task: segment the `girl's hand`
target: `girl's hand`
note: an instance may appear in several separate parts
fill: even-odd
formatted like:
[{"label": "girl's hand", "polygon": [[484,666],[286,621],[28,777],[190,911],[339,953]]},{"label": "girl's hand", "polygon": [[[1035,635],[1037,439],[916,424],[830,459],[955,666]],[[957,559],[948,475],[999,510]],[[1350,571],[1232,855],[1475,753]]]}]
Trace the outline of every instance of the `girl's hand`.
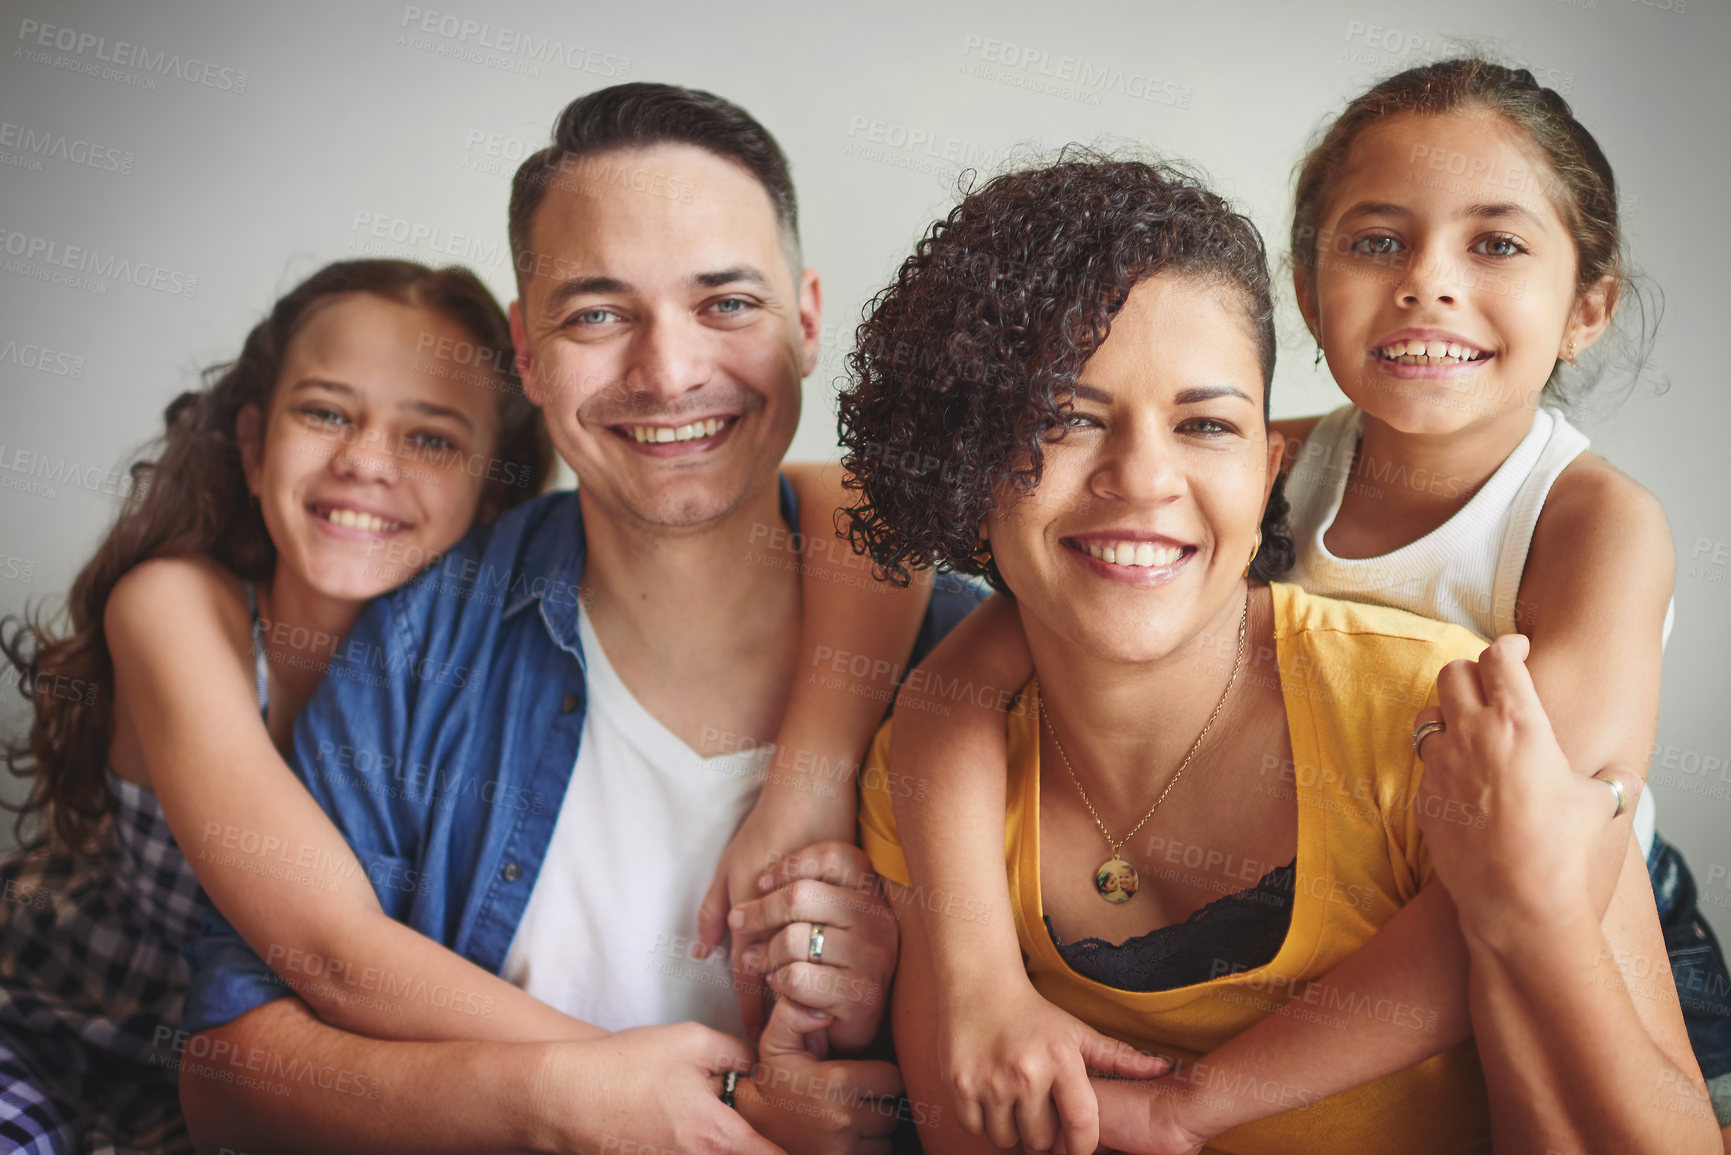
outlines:
[{"label": "girl's hand", "polygon": [[1642,782],[1627,766],[1610,765],[1592,779],[1573,772],[1557,741],[1525,665],[1529,644],[1525,637],[1512,633],[1494,641],[1475,662],[1455,661],[1438,676],[1439,709],[1421,711],[1414,727],[1441,720],[1445,728],[1424,738],[1420,752],[1426,770],[1414,802],[1430,858],[1459,909],[1464,931],[1485,941],[1498,941],[1504,931],[1578,917],[1597,924],[1586,885],[1594,848],[1618,808],[1612,780],[1622,784],[1626,809],[1634,807]]},{"label": "girl's hand", "polygon": [[[724,852],[698,915],[699,937],[693,954],[702,959],[729,938],[729,918],[735,908],[763,897],[758,882],[782,860],[800,848],[830,840],[853,842],[851,823],[825,822],[821,811],[835,808],[778,801],[780,793],[768,785]],[[749,950],[768,939],[768,933],[736,932],[731,935],[731,964],[746,1040],[755,1044],[765,1027],[770,1001],[761,979],[746,972],[743,960]]]},{"label": "girl's hand", "polygon": [[941,1015],[940,1070],[955,1100],[960,1127],[971,1135],[985,1134],[999,1149],[1020,1145],[1030,1151],[1050,1151],[1061,1138],[1069,1152],[1094,1153],[1101,1139],[1101,1114],[1087,1073],[1091,1070],[1132,1079],[1149,1079],[1164,1073],[1170,1064],[1104,1035],[1043,999],[1026,981],[1005,990],[958,992]]}]

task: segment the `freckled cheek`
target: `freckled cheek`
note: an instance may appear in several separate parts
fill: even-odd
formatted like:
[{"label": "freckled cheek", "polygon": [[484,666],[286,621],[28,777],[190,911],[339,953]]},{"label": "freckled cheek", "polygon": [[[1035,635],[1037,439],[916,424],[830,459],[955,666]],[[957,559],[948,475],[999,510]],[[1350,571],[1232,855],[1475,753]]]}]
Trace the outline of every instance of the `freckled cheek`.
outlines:
[{"label": "freckled cheek", "polygon": [[341,447],[336,438],[299,430],[271,437],[266,446],[262,483],[266,492],[263,496],[267,501],[272,490],[290,491],[301,481],[322,471]]},{"label": "freckled cheek", "polygon": [[451,537],[452,542],[467,530],[479,506],[484,487],[484,463],[482,476],[477,478],[461,467],[453,467],[416,481],[411,497],[411,509],[422,532]]}]

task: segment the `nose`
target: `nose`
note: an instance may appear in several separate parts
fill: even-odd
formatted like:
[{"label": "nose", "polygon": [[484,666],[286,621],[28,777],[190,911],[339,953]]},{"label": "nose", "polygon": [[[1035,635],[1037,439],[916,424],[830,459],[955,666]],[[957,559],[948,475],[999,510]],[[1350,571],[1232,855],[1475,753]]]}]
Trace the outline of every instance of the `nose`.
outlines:
[{"label": "nose", "polygon": [[390,484],[400,479],[401,466],[388,443],[385,431],[376,426],[354,426],[354,436],[343,439],[331,460],[331,470],[338,476],[348,480],[365,482],[374,481]]},{"label": "nose", "polygon": [[685,323],[676,317],[656,316],[641,325],[634,336],[624,381],[629,393],[670,402],[685,393],[703,386],[710,376],[710,361],[706,342],[699,326]]},{"label": "nose", "polygon": [[1413,249],[1410,254],[1411,259],[1395,283],[1396,302],[1403,308],[1414,308],[1433,303],[1448,306],[1457,304],[1461,270],[1446,259],[1443,254],[1425,249]]},{"label": "nose", "polygon": [[1176,499],[1186,490],[1187,480],[1180,465],[1176,444],[1169,430],[1150,421],[1114,430],[1106,440],[1102,457],[1091,481],[1094,496],[1143,507],[1154,506]]}]

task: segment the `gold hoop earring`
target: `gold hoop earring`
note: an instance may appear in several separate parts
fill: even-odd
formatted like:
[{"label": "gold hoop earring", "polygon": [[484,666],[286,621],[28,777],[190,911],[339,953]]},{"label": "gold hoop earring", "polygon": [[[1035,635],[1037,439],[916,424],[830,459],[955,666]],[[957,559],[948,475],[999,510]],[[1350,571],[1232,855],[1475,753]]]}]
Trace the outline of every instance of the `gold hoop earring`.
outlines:
[{"label": "gold hoop earring", "polygon": [[1248,577],[1254,562],[1259,553],[1262,539],[1262,535],[1259,529],[1256,535],[1251,552],[1242,576]]}]

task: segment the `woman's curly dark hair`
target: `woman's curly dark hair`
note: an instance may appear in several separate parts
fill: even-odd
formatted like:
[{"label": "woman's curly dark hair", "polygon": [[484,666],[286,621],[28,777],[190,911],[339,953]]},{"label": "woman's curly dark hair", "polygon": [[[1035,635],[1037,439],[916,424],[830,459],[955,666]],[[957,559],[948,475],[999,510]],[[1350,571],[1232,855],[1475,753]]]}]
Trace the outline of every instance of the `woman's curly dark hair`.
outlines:
[{"label": "woman's curly dark hair", "polygon": [[[948,217],[934,223],[890,284],[869,305],[849,362],[851,382],[840,394],[840,428],[850,486],[861,493],[853,507],[838,513],[838,526],[889,580],[905,584],[914,568],[940,566],[985,577],[997,590],[1008,592],[979,534],[979,525],[996,506],[1005,481],[1024,497],[1041,483],[1044,444],[1062,431],[1080,369],[1102,342],[1135,285],[1160,273],[1185,275],[1236,289],[1260,357],[1266,399],[1276,357],[1272,299],[1264,244],[1256,227],[1191,174],[1170,164],[1114,159],[1071,145],[1049,166],[1001,175],[968,192]],[[1285,499],[1278,482],[1264,514],[1263,542],[1251,575],[1267,581],[1285,572],[1294,560]]]}]

